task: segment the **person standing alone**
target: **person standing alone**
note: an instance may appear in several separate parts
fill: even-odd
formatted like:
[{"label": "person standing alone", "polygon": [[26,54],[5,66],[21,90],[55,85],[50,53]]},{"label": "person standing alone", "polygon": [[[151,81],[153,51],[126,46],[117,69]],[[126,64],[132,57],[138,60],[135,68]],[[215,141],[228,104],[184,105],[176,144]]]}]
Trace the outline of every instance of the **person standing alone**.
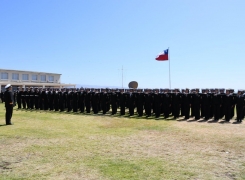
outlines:
[{"label": "person standing alone", "polygon": [[12,91],[12,87],[11,84],[9,84],[5,86],[6,92],[5,90],[4,97],[5,101],[6,115],[5,114],[6,121],[6,125],[12,125],[11,120],[13,111],[13,107],[15,103],[14,100]]}]

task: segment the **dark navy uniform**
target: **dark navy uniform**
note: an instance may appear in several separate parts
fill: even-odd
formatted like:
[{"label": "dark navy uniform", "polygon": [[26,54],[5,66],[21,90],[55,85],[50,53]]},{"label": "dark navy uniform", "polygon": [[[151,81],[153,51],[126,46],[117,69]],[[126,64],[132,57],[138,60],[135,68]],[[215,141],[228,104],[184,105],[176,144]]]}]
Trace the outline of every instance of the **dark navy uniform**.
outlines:
[{"label": "dark navy uniform", "polygon": [[240,93],[243,91],[239,90],[238,93],[236,100],[236,106],[237,118],[237,122],[242,122],[243,116],[243,110],[245,103],[245,97]]},{"label": "dark navy uniform", "polygon": [[120,89],[119,97],[120,105],[120,115],[125,115],[126,100],[126,94],[124,93],[124,89]]},{"label": "dark navy uniform", "polygon": [[79,98],[79,104],[80,112],[83,113],[84,113],[85,105],[85,93],[83,88],[80,89]]},{"label": "dark navy uniform", "polygon": [[39,98],[40,94],[40,93],[38,89],[36,87],[34,92],[33,96],[34,94],[34,99],[35,109],[38,110],[39,109],[40,101],[39,103],[40,96]]},{"label": "dark navy uniform", "polygon": [[117,113],[117,109],[118,95],[115,91],[114,89],[113,92],[112,91],[110,100],[111,104],[112,110],[112,115],[113,115]]},{"label": "dark navy uniform", "polygon": [[91,105],[92,101],[91,103],[92,99],[91,100],[92,96],[92,93],[88,90],[90,89],[85,90],[88,91],[86,93],[85,100],[86,112],[89,113],[90,113],[91,109]]},{"label": "dark navy uniform", "polygon": [[67,112],[70,112],[72,109],[72,107],[73,103],[72,105],[73,99],[73,92],[74,91],[70,90],[67,95]]},{"label": "dark navy uniform", "polygon": [[10,125],[12,124],[11,121],[12,116],[13,112],[13,107],[15,104],[13,94],[11,90],[11,86],[9,83],[6,87],[5,85],[6,91],[4,93],[5,106],[6,110],[5,118],[6,122],[6,125]]},{"label": "dark navy uniform", "polygon": [[59,91],[58,90],[54,90],[53,92],[54,98],[54,109],[55,111],[59,111]]},{"label": "dark navy uniform", "polygon": [[190,117],[190,113],[191,101],[191,97],[192,97],[190,93],[189,95],[189,89],[186,89],[186,90],[182,97],[182,101],[184,102],[184,108],[183,106],[184,110],[184,115],[186,120],[188,120]]},{"label": "dark navy uniform", "polygon": [[164,117],[165,119],[169,117],[171,104],[171,97],[168,92],[170,90],[166,89],[165,89],[163,94],[161,95],[163,95],[162,102]]},{"label": "dark navy uniform", "polygon": [[192,99],[193,103],[192,103],[194,106],[194,115],[196,120],[199,120],[200,118],[200,113],[201,103],[201,99],[198,89],[196,89],[196,93],[195,91],[192,97]]},{"label": "dark navy uniform", "polygon": [[50,111],[53,111],[54,109],[54,91],[51,89],[49,89],[48,94],[48,106]]},{"label": "dark navy uniform", "polygon": [[226,121],[230,121],[231,117],[231,111],[233,103],[233,97],[230,93],[229,90],[226,90],[226,94],[227,95],[223,96],[224,105],[224,109],[225,119]]},{"label": "dark navy uniform", "polygon": [[161,107],[162,101],[160,97],[159,90],[157,89],[155,89],[155,93],[153,95],[153,100],[154,108],[155,118],[159,118],[160,117]]},{"label": "dark navy uniform", "polygon": [[35,96],[34,98],[34,92],[32,87],[31,86],[29,93],[29,107],[30,109],[34,109],[34,100]]},{"label": "dark navy uniform", "polygon": [[16,92],[17,99],[18,109],[21,109],[21,101],[22,91],[19,90],[19,86],[18,89]]},{"label": "dark navy uniform", "polygon": [[73,94],[72,95],[72,102],[73,112],[77,112],[78,110],[78,98],[79,98],[77,90],[74,90]]},{"label": "dark navy uniform", "polygon": [[109,96],[107,92],[106,92],[104,88],[103,91],[101,94],[101,103],[102,113],[105,114],[106,114],[106,113],[108,109],[107,108],[109,101]]},{"label": "dark navy uniform", "polygon": [[65,109],[65,104],[64,106],[65,100],[65,93],[63,88],[61,91],[59,91],[58,95],[59,93],[59,108],[62,113]]},{"label": "dark navy uniform", "polygon": [[95,89],[95,91],[92,96],[92,98],[93,110],[94,114],[98,114],[99,110],[100,102],[100,93],[98,89]]},{"label": "dark navy uniform", "polygon": [[144,92],[143,94],[142,90],[141,88],[137,94],[136,100],[137,102],[137,109],[138,115],[139,117],[143,116],[144,101]]},{"label": "dark navy uniform", "polygon": [[29,87],[25,94],[25,98],[27,109],[30,109],[30,89]]},{"label": "dark navy uniform", "polygon": [[145,98],[145,107],[144,105],[146,117],[150,117],[151,115],[153,103],[153,97],[151,92],[149,92],[151,91],[147,89],[145,93],[144,100]]},{"label": "dark navy uniform", "polygon": [[214,107],[213,111],[214,115],[214,120],[217,121],[220,119],[220,115],[221,103],[222,98],[221,98],[222,96],[218,93],[218,89],[215,89],[215,93],[214,93],[212,102],[213,104],[213,109]]},{"label": "dark navy uniform", "polygon": [[128,105],[129,111],[129,115],[132,116],[134,115],[135,101],[135,92],[134,94],[131,88],[130,91],[127,96]]},{"label": "dark navy uniform", "polygon": [[172,99],[173,113],[172,113],[175,119],[179,117],[180,111],[181,102],[180,95],[177,88],[176,90],[175,88],[175,92],[173,93],[172,94]]},{"label": "dark navy uniform", "polygon": [[207,88],[206,90],[203,94],[202,92],[202,105],[201,110],[202,108],[202,113],[203,119],[204,117],[206,121],[207,120],[210,118],[210,112],[211,102],[211,98],[209,92],[209,91]]}]

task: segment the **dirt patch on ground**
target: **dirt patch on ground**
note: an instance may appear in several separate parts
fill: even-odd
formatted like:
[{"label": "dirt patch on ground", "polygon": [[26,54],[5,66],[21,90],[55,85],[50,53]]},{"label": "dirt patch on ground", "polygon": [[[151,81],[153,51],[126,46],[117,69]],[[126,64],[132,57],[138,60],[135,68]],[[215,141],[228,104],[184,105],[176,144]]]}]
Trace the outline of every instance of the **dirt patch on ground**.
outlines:
[{"label": "dirt patch on ground", "polygon": [[117,158],[121,157],[126,159],[155,157],[179,166],[185,166],[200,174],[199,178],[203,179],[205,176],[209,175],[218,179],[233,179],[238,177],[239,173],[244,172],[243,162],[245,162],[245,136],[244,125],[236,126],[229,124],[230,125],[210,124],[190,123],[184,122],[177,122],[173,124],[175,128],[173,131],[141,130],[137,133],[126,137],[105,136],[103,137],[97,136],[89,137],[95,140],[101,141],[104,143],[99,145],[101,150],[98,153],[105,156],[108,155],[113,156]]}]

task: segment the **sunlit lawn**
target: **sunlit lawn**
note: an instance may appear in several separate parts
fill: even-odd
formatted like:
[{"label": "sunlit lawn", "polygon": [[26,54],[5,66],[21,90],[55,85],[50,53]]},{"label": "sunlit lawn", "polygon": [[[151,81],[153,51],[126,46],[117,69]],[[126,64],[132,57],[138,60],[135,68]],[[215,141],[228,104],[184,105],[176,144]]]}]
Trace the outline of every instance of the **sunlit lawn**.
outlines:
[{"label": "sunlit lawn", "polygon": [[37,111],[15,110],[11,121],[15,124],[11,126],[5,126],[4,115],[5,111],[2,103],[0,109],[1,122],[0,131],[0,179],[95,179],[113,179],[117,180],[122,179],[184,179],[245,179],[245,124],[234,124],[204,123],[169,120],[160,119],[160,120],[132,117],[134,118],[105,115],[92,115],[43,111]]}]

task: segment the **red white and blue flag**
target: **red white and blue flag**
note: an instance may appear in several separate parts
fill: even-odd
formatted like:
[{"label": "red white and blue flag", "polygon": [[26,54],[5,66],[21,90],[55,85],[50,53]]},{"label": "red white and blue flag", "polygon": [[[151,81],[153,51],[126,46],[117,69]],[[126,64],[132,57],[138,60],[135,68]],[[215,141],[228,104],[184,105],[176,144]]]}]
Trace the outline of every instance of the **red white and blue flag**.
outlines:
[{"label": "red white and blue flag", "polygon": [[159,61],[164,61],[168,60],[168,49],[165,50],[156,57],[155,59]]}]

